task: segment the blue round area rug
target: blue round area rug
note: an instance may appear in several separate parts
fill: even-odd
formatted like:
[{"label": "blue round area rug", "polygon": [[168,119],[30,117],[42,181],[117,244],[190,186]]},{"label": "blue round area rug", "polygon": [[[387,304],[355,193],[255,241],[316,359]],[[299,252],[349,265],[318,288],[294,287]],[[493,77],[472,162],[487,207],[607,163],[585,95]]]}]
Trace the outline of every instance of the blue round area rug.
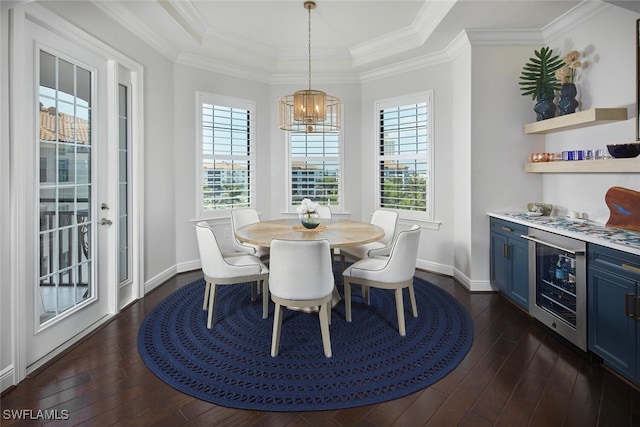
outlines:
[{"label": "blue round area rug", "polygon": [[[330,334],[333,357],[324,358],[318,314],[284,310],[279,356],[273,359],[270,355],[274,304],[270,304],[269,319],[262,319],[261,296],[251,302],[249,284],[219,287],[216,303],[216,318],[213,330],[206,329],[206,312],[202,308],[204,280],[194,282],[174,292],[152,310],[142,323],[137,340],[139,354],[146,365],[153,373],[175,389],[202,400],[232,408],[267,411],[309,411],[341,409],[374,404],[399,398],[420,390],[436,382],[456,367],[466,355],[473,341],[473,324],[468,312],[447,292],[419,278],[413,278],[419,318],[412,317],[407,289],[404,295],[407,334],[403,338],[398,333],[394,292],[389,290],[371,289],[371,305],[367,306],[361,297],[359,286],[352,288],[352,323],[345,322],[344,302],[340,301],[332,311]],[[335,277],[340,281],[338,288],[342,294],[341,277]]]}]

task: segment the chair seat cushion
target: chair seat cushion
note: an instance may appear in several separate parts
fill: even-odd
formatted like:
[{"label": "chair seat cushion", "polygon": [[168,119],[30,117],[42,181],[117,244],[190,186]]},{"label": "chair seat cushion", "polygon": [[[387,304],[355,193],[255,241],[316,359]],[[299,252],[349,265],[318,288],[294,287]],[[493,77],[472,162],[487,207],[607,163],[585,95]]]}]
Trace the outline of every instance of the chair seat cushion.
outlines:
[{"label": "chair seat cushion", "polygon": [[269,272],[268,268],[265,265],[260,259],[255,256],[249,255],[235,255],[224,259],[229,265],[239,266],[256,265],[260,267],[260,274],[265,274]]},{"label": "chair seat cushion", "polygon": [[372,258],[363,258],[350,266],[343,271],[343,276],[354,278],[389,283],[401,282],[408,280],[414,276],[403,277],[399,276],[397,271],[385,268],[389,261],[389,257],[374,257]]},{"label": "chair seat cushion", "polygon": [[343,254],[346,256],[357,259],[362,259],[368,257],[368,252],[372,249],[379,249],[388,246],[383,243],[379,242],[372,242],[356,246],[348,247],[341,248],[341,255]]}]

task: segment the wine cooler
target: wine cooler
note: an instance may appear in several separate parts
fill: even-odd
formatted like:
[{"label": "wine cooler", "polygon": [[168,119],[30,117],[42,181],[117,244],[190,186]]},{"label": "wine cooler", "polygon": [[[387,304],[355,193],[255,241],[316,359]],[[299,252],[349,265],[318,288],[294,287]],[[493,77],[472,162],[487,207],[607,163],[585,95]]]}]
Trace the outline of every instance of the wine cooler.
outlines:
[{"label": "wine cooler", "polygon": [[527,236],[521,236],[529,241],[529,312],[547,326],[584,351],[587,349],[586,338],[587,334],[586,321],[586,260],[585,256],[586,246],[585,242],[556,234],[530,228]]}]

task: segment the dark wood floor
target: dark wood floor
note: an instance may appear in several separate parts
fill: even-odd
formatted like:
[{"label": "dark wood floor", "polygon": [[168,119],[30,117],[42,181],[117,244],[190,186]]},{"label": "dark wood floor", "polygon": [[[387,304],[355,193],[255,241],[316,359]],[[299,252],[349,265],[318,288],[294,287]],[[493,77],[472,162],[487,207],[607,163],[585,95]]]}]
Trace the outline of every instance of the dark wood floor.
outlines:
[{"label": "dark wood floor", "polygon": [[148,371],[138,355],[136,345],[138,329],[145,315],[169,293],[202,276],[199,272],[181,274],[127,309],[101,330],[56,361],[1,396],[2,425],[39,425],[39,423],[6,419],[7,409],[68,411],[69,420],[51,422],[46,425],[127,426],[170,426],[191,425],[214,426],[405,426],[436,425],[445,426],[640,426],[640,393],[554,337],[535,321],[496,294],[470,294],[451,278],[418,271],[417,275],[441,287],[456,297],[470,312],[474,322],[475,339],[469,354],[458,367],[442,380],[419,392],[391,402],[346,410],[296,413],[275,413],[230,409],[201,401],[174,390]]}]

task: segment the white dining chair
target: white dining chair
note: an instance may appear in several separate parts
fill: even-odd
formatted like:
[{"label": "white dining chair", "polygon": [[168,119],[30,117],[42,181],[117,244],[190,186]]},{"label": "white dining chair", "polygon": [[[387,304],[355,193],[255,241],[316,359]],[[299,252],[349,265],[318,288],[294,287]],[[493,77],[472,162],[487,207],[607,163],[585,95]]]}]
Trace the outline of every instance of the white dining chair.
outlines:
[{"label": "white dining chair", "polygon": [[370,222],[381,227],[384,231],[384,237],[380,240],[360,245],[341,248],[340,253],[341,268],[344,272],[345,266],[345,260],[347,257],[355,260],[359,260],[368,257],[371,250],[376,250],[377,255],[386,255],[390,252],[392,243],[396,232],[398,217],[398,213],[394,211],[381,209],[374,212]]},{"label": "white dining chair", "polygon": [[360,284],[366,303],[370,305],[370,297],[369,288],[394,289],[399,332],[401,336],[406,336],[403,296],[403,288],[408,288],[410,297],[413,317],[418,317],[413,282],[420,236],[420,227],[415,225],[410,229],[399,232],[393,243],[389,256],[377,256],[365,258],[354,263],[343,272],[346,321],[352,322],[351,303],[351,284]]},{"label": "white dining chair", "polygon": [[279,352],[283,312],[283,308],[298,309],[312,308],[318,310],[324,353],[327,358],[332,356],[329,328],[330,318],[330,307],[334,285],[334,280],[330,257],[329,243],[326,239],[301,241],[274,239],[271,244],[269,288],[271,297],[275,304],[271,352],[271,357],[276,357]]},{"label": "white dining chair", "polygon": [[[196,232],[202,268],[206,284],[203,303],[203,309],[208,311],[207,328],[211,329],[214,322],[216,290],[219,285],[229,285],[250,282],[257,282],[257,286],[262,289],[263,311],[263,318],[267,319],[269,302],[268,291],[268,285],[269,271],[263,262],[257,257],[253,255],[240,255],[225,257],[222,253],[214,232],[206,222],[202,221],[196,225]],[[255,290],[252,289],[251,298],[255,301]]]},{"label": "white dining chair", "polygon": [[331,210],[329,206],[327,206],[319,205],[317,209],[318,214],[321,219],[330,219],[332,218],[332,214]]},{"label": "white dining chair", "polygon": [[239,252],[244,252],[258,257],[262,260],[269,258],[269,248],[267,247],[259,246],[248,243],[240,242],[235,236],[236,230],[244,226],[260,222],[259,214],[255,209],[249,208],[243,208],[241,209],[235,209],[231,211],[231,221],[232,231],[234,235],[233,238],[233,245],[235,250]]}]

